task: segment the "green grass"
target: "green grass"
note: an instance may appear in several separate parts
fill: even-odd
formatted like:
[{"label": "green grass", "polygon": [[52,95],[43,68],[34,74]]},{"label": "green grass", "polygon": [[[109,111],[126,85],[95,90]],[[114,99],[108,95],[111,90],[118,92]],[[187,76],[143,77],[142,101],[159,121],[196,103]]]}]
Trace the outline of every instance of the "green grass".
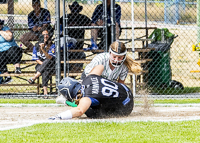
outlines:
[{"label": "green grass", "polygon": [[178,95],[190,93],[196,93],[200,92],[200,88],[198,87],[184,87],[183,91],[182,89],[165,88],[163,89],[159,88],[161,89],[157,88],[150,89],[150,91],[148,92],[152,93],[156,93],[162,95]]},{"label": "green grass", "polygon": [[56,101],[55,100],[51,100],[37,99],[0,99],[0,103],[2,104],[3,103],[18,104],[49,104],[56,103]]},{"label": "green grass", "polygon": [[[47,99],[0,99],[0,104],[5,104],[3,103],[8,104],[6,103],[15,104],[51,104],[56,103],[55,99],[45,100]],[[174,104],[180,104],[195,103],[200,103],[200,99],[168,99],[158,100],[154,99],[156,100],[150,99],[154,101],[154,104],[158,103],[165,104],[169,103]],[[137,100],[139,99],[137,97],[135,100],[135,103],[140,103],[141,101],[141,99]]]},{"label": "green grass", "polygon": [[200,103],[200,99],[166,99],[164,100],[154,100],[154,103],[161,103],[168,104],[166,103],[175,104],[181,104],[196,103]]},{"label": "green grass", "polygon": [[102,122],[86,123],[49,123],[39,124],[28,127],[22,128],[3,131],[0,131],[0,142],[8,143],[35,142],[48,142],[54,143],[59,142],[82,143],[80,142],[89,143],[99,142],[104,143],[134,143],[132,142],[139,143],[150,143],[161,142],[165,143],[186,142],[199,142],[200,138],[200,121],[199,120],[195,121],[191,121],[171,122],[136,122],[116,123],[112,122],[112,123],[107,122],[101,123]]}]

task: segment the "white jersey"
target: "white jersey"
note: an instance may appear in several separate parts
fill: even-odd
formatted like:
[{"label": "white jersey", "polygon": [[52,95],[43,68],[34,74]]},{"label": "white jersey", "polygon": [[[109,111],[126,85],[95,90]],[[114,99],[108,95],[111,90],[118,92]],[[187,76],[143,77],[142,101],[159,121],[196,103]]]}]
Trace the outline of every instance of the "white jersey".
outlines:
[{"label": "white jersey", "polygon": [[104,65],[104,70],[101,76],[104,78],[114,81],[117,81],[118,77],[120,78],[118,79],[125,80],[126,77],[128,73],[128,69],[126,65],[124,65],[124,64],[119,67],[115,67],[114,70],[111,70],[109,64],[109,58],[110,54],[108,53],[103,53],[96,55],[92,60],[86,67],[84,71],[86,75],[87,76],[95,66],[100,65]]}]

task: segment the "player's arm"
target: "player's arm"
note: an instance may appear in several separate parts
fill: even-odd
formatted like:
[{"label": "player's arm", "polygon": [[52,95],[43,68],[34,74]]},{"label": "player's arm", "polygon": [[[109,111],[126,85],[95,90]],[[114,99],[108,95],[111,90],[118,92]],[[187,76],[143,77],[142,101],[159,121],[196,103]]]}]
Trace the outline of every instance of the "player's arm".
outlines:
[{"label": "player's arm", "polygon": [[125,82],[125,80],[128,74],[128,68],[127,67],[123,68],[123,72],[122,70],[119,76],[118,83],[120,83],[124,84]]},{"label": "player's arm", "polygon": [[5,30],[7,31],[0,30],[0,34],[5,40],[10,41],[11,40],[13,35],[11,31],[9,30]]},{"label": "player's arm", "polygon": [[125,80],[118,79],[118,83],[120,83],[124,84],[125,82]]},{"label": "player's arm", "polygon": [[93,74],[101,76],[101,74],[102,74],[104,70],[104,66],[102,65],[98,65],[94,67],[88,75]]},{"label": "player's arm", "polygon": [[36,61],[37,63],[41,65],[43,62],[40,60],[39,59],[37,55],[37,51],[35,45],[33,48],[32,60]]},{"label": "player's arm", "polygon": [[120,27],[118,23],[116,21],[116,40],[119,40],[120,32]]},{"label": "player's arm", "polygon": [[82,116],[89,108],[91,106],[92,102],[90,98],[88,97],[84,97],[79,101],[79,105],[77,107],[71,108],[71,109],[64,112],[60,113],[53,117],[52,117],[48,119],[53,120],[60,119],[65,120],[73,118]]},{"label": "player's arm", "polygon": [[88,110],[91,105],[92,102],[90,98],[88,97],[84,97],[80,99],[82,100],[79,101],[79,105],[77,107],[70,109],[70,110],[72,114],[72,118],[76,117],[80,117],[81,116]]},{"label": "player's arm", "polygon": [[41,43],[39,44],[42,51],[45,55],[45,56],[47,59],[51,59],[52,57],[52,56],[48,54],[46,50],[44,48],[44,43]]}]

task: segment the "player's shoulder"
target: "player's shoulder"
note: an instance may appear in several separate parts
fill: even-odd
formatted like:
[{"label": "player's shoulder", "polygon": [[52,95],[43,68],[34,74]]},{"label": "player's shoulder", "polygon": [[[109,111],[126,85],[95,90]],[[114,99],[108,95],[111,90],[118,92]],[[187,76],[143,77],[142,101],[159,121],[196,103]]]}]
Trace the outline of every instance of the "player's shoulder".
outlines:
[{"label": "player's shoulder", "polygon": [[28,17],[30,17],[34,16],[34,11],[31,11],[28,15]]},{"label": "player's shoulder", "polygon": [[98,4],[100,5],[97,5],[95,10],[97,11],[95,12],[101,12],[103,9],[103,4]]},{"label": "player's shoulder", "polygon": [[121,8],[121,6],[120,5],[116,3],[115,6],[117,8]]},{"label": "player's shoulder", "polygon": [[49,10],[45,9],[46,8],[41,8],[41,13],[46,14],[46,13],[50,13]]},{"label": "player's shoulder", "polygon": [[109,53],[105,52],[103,53],[101,53],[95,56],[97,58],[99,58],[104,59],[109,58]]}]

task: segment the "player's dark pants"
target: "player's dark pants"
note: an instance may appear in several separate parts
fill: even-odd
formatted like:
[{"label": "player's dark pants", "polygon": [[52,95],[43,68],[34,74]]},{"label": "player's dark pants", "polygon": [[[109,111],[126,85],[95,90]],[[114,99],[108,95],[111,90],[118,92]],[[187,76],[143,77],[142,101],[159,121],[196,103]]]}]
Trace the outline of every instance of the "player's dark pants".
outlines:
[{"label": "player's dark pants", "polygon": [[132,112],[134,103],[133,99],[133,95],[131,95],[130,98],[131,99],[130,102],[125,105],[122,104],[123,99],[119,102],[113,101],[114,102],[110,101],[109,102],[111,103],[100,104],[102,105],[90,107],[85,113],[87,116],[87,117],[92,118],[101,118],[116,117],[127,116]]},{"label": "player's dark pants", "polygon": [[0,71],[3,73],[7,72],[7,66],[5,65],[10,64],[15,64],[20,63],[22,56],[22,48],[21,48],[17,46],[12,46],[14,47],[10,47],[8,50],[1,52],[0,53]]},{"label": "player's dark pants", "polygon": [[55,73],[55,58],[51,58],[53,59],[46,59],[44,60],[42,65],[38,64],[37,64],[35,68],[36,68],[36,71],[40,72],[42,76],[42,86],[48,86],[48,82],[51,76],[51,75]]}]

